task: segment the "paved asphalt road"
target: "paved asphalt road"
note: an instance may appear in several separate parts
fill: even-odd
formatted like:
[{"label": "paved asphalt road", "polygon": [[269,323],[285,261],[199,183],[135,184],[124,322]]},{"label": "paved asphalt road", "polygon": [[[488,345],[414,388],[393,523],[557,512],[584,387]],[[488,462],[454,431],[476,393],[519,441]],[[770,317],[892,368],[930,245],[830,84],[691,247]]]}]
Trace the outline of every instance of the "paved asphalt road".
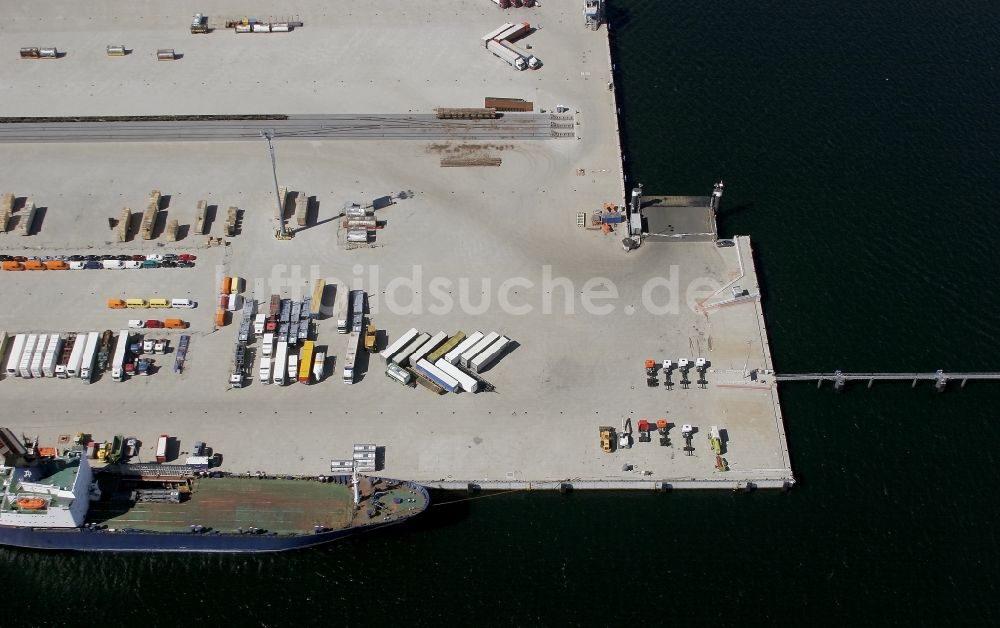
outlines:
[{"label": "paved asphalt road", "polygon": [[276,138],[316,140],[346,139],[453,140],[535,140],[551,138],[550,116],[546,114],[507,114],[495,120],[438,120],[433,114],[381,115],[330,115],[289,116],[283,120],[215,120],[80,122],[0,123],[0,143],[39,143],[117,142],[220,141],[259,139],[263,130],[272,130]]}]

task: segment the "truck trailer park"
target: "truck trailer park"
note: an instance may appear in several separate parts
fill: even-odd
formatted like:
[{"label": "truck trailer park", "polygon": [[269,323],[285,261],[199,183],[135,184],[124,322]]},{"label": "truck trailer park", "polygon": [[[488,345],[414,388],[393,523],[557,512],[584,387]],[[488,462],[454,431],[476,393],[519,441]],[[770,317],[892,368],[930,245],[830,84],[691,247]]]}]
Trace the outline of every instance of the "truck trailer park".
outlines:
[{"label": "truck trailer park", "polygon": [[[275,113],[431,113],[435,107],[481,107],[485,96],[521,97],[548,111],[565,105],[574,117],[574,137],[531,140],[274,139],[279,184],[310,197],[308,223],[289,240],[275,240],[275,194],[270,158],[264,141],[7,144],[19,157],[0,172],[0,188],[46,208],[36,235],[0,234],[0,253],[11,255],[195,252],[195,268],[1,273],[5,294],[16,295],[18,306],[0,312],[0,327],[10,333],[124,329],[132,312],[106,308],[107,299],[149,295],[196,300],[200,307],[183,312],[191,339],[185,370],[113,383],[108,373],[90,386],[77,380],[5,378],[0,384],[8,427],[52,444],[60,434],[83,431],[105,439],[122,432],[144,441],[140,459],[152,460],[158,434],[213,444],[227,470],[322,474],[332,459],[350,457],[352,443],[378,443],[379,473],[443,487],[573,486],[617,488],[779,486],[793,482],[776,391],[764,377],[747,386],[746,371],[771,369],[749,240],[740,237],[731,248],[708,242],[650,242],[625,254],[620,236],[577,227],[577,215],[625,200],[606,32],[585,30],[579,3],[553,3],[509,16],[488,1],[459,0],[440,16],[406,15],[393,3],[374,1],[331,16],[319,1],[298,4],[302,29],[248,39],[224,30],[191,36],[191,14],[225,15],[221,1],[172,7],[144,20],[142,6],[108,1],[86,15],[69,3],[20,10],[10,26],[21,37],[66,50],[66,58],[34,63],[0,55],[0,66],[19,93],[47,92],[48,98],[4,99],[3,116]],[[264,310],[272,293],[289,299],[310,296],[316,279],[368,293],[368,317],[379,328],[380,350],[412,327],[428,333],[494,331],[513,340],[512,347],[482,375],[494,391],[436,395],[386,378],[380,356],[359,350],[356,384],[344,385],[340,376],[347,338],[328,314],[315,322],[313,339],[326,350],[327,377],[315,384],[228,386],[238,321],[217,328],[214,313],[222,276],[239,275]],[[238,234],[210,247],[204,237],[115,242],[107,221],[125,206],[140,208],[151,188],[168,197],[161,214],[189,225],[199,199],[220,208],[210,235],[220,237],[224,207],[238,206],[243,212]],[[537,28],[530,40],[545,66],[519,73],[484,51],[481,36],[503,23],[524,21]],[[669,445],[653,440],[611,453],[602,452],[598,428],[625,420],[669,421]],[[647,387],[644,361],[707,358],[706,386]],[[341,215],[345,203],[389,198],[375,211],[380,227],[368,246],[349,247]],[[184,58],[160,65],[137,54],[109,60],[103,50],[113,39],[140,50],[174,47]],[[441,167],[441,157],[471,152],[500,157],[499,167]],[[722,429],[729,471],[719,471],[707,436],[711,425]],[[692,452],[684,451],[682,424],[697,426]],[[704,193],[712,181],[686,182],[683,192]],[[58,34],[39,14],[65,15]],[[234,68],[254,69],[253,79],[236,80]],[[751,298],[731,300],[734,280]]]}]

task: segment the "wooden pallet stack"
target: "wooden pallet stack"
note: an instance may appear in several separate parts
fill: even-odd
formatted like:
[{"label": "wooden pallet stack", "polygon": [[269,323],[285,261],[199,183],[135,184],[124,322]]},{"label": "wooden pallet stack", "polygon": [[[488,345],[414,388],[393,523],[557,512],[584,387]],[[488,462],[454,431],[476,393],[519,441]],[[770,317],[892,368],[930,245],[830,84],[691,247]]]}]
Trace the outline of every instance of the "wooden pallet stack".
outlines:
[{"label": "wooden pallet stack", "polygon": [[153,190],[148,201],[146,210],[144,211],[141,226],[141,235],[144,240],[152,240],[153,236],[158,214],[161,195],[159,190]]},{"label": "wooden pallet stack", "polygon": [[124,207],[121,211],[118,221],[116,233],[118,241],[123,242],[127,241],[129,233],[132,213],[129,207]]}]

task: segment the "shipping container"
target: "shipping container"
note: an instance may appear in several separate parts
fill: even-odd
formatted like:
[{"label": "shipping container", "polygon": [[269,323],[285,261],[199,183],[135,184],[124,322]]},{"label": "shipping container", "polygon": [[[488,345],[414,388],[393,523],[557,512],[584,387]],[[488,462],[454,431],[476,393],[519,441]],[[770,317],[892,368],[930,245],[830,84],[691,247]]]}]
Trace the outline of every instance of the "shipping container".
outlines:
[{"label": "shipping container", "polygon": [[38,340],[30,365],[30,373],[33,378],[39,378],[43,377],[42,366],[50,340],[49,334],[39,334]]},{"label": "shipping container", "polygon": [[124,45],[107,45],[106,52],[107,56],[126,56],[126,49]]},{"label": "shipping container", "polygon": [[36,334],[28,334],[20,362],[18,364],[18,375],[23,378],[31,378],[31,364],[35,353],[38,348],[40,335]]},{"label": "shipping container", "polygon": [[310,318],[319,319],[322,313],[322,302],[326,286],[324,279],[317,279],[315,283],[310,305],[309,314]]},{"label": "shipping container", "polygon": [[469,362],[469,369],[476,373],[479,373],[485,370],[499,358],[506,349],[510,340],[504,336],[500,336],[495,342]]},{"label": "shipping container", "polygon": [[413,366],[418,372],[446,390],[453,393],[457,392],[459,387],[458,381],[437,367],[424,360],[420,360]]},{"label": "shipping container", "polygon": [[454,334],[446,341],[427,355],[427,360],[433,364],[434,364],[466,339],[465,332],[459,331]]},{"label": "shipping container", "polygon": [[225,326],[227,313],[225,309],[218,309],[216,313],[215,323],[216,327],[220,327]]},{"label": "shipping container", "polygon": [[471,393],[476,393],[479,388],[479,384],[478,380],[465,373],[458,367],[451,364],[442,358],[435,363],[440,370],[455,379],[464,391]]},{"label": "shipping container", "polygon": [[393,356],[390,361],[402,366],[409,363],[409,357],[431,337],[428,333],[419,333],[411,342]]},{"label": "shipping container", "polygon": [[419,335],[419,331],[415,328],[411,328],[380,353],[381,357],[388,362],[390,361],[395,354],[402,350],[405,346],[411,342]]},{"label": "shipping container", "polygon": [[229,295],[231,291],[232,281],[232,277],[228,276],[223,276],[222,281],[222,285],[221,294]]},{"label": "shipping container", "polygon": [[19,375],[18,368],[22,355],[25,349],[27,338],[27,334],[17,334],[11,344],[11,348],[9,353],[5,367],[5,372],[8,377],[15,377]]},{"label": "shipping container", "polygon": [[298,382],[306,384],[311,383],[311,375],[314,346],[314,342],[306,340],[303,344],[299,357],[298,372]]},{"label": "shipping container", "polygon": [[475,345],[460,356],[459,363],[462,367],[468,368],[471,360],[480,353],[485,350],[497,340],[501,336],[495,332],[491,332],[485,336]]},{"label": "shipping container", "polygon": [[95,362],[100,342],[100,334],[97,332],[90,332],[87,334],[86,345],[81,360],[79,376],[86,383],[91,383],[95,367]]},{"label": "shipping container", "polygon": [[242,304],[240,295],[236,293],[231,293],[228,298],[227,305],[227,309],[230,311],[237,311],[241,309]]},{"label": "shipping container", "polygon": [[513,23],[506,23],[483,36],[482,39],[484,47],[488,41],[495,39],[500,35],[515,26]]},{"label": "shipping container", "polygon": [[55,371],[56,367],[63,343],[63,339],[57,334],[51,334],[47,346],[46,351],[41,366],[42,376],[47,377],[55,377]]},{"label": "shipping container", "polygon": [[478,343],[484,336],[482,332],[478,331],[467,337],[459,344],[444,355],[444,359],[453,364],[458,363],[460,356]]},{"label": "shipping container", "polygon": [[162,464],[167,461],[167,453],[169,436],[165,434],[159,436],[156,449],[156,462]]},{"label": "shipping container", "polygon": [[506,40],[512,42],[523,37],[531,31],[530,23],[526,22],[524,22],[517,24],[512,24],[507,28],[499,33],[494,39],[498,41]]},{"label": "shipping container", "polygon": [[432,351],[444,342],[447,337],[446,332],[440,331],[429,339],[422,345],[415,350],[409,357],[408,362],[410,366],[415,366],[418,361],[423,359]]}]

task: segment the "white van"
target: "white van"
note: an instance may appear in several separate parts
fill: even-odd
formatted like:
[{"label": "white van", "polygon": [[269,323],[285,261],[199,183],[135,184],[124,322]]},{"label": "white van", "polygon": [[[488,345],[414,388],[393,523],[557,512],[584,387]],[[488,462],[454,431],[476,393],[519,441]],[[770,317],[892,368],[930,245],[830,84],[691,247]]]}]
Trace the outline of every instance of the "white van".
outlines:
[{"label": "white van", "polygon": [[189,308],[198,307],[198,302],[190,299],[170,299],[170,307],[185,308]]}]

